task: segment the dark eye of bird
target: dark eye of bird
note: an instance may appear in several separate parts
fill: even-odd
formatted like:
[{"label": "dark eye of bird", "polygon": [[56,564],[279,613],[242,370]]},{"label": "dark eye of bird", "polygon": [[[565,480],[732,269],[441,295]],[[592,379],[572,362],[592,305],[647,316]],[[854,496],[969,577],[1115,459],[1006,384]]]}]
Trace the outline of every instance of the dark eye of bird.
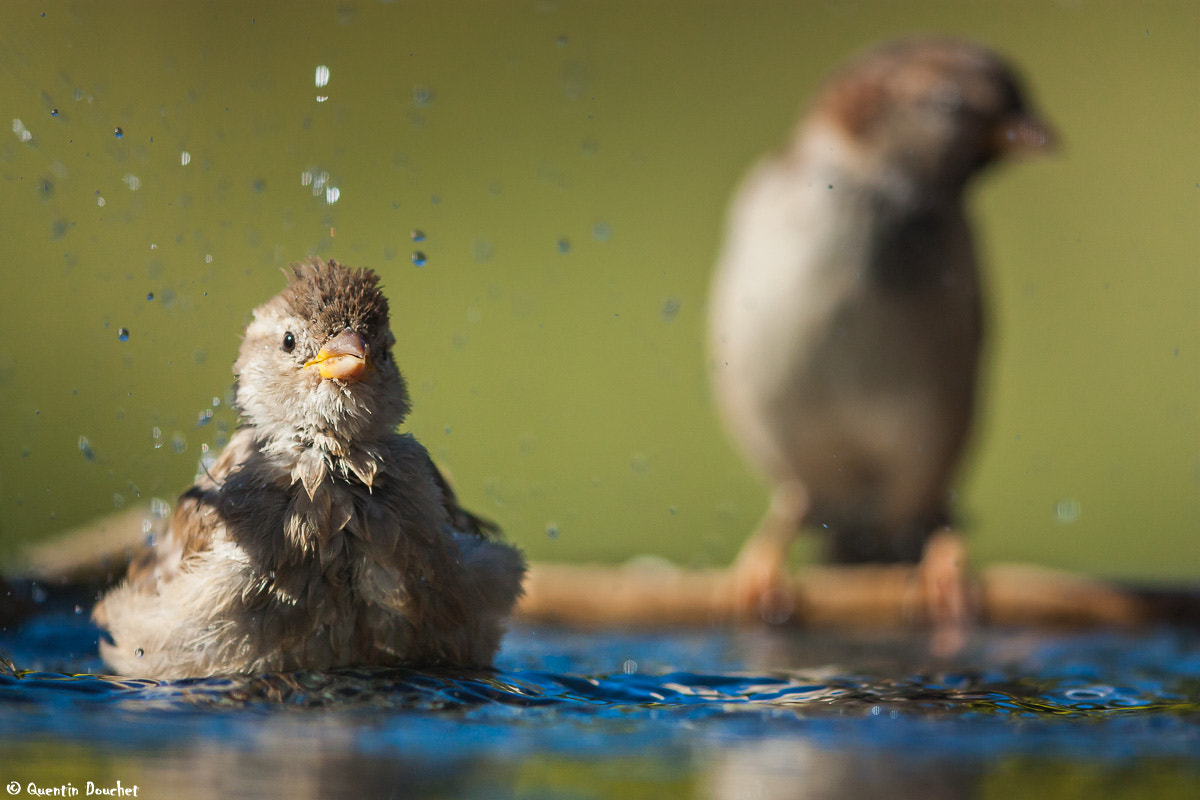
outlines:
[{"label": "dark eye of bird", "polygon": [[293,351],[296,345],[296,340],[294,334],[289,331],[284,334],[282,347],[285,352],[289,352]]}]

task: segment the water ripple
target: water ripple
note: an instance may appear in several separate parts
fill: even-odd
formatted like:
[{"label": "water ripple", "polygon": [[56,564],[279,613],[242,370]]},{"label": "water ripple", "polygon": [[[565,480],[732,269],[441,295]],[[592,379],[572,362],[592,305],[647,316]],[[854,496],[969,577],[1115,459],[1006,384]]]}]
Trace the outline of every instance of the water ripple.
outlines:
[{"label": "water ripple", "polygon": [[898,768],[929,753],[981,763],[1001,755],[1087,759],[1194,759],[1200,749],[1200,635],[1180,630],[1062,635],[985,631],[953,662],[934,661],[921,637],[786,631],[685,630],[629,633],[519,627],[510,634],[495,670],[346,669],[160,682],[104,676],[95,652],[97,631],[83,614],[50,609],[21,628],[0,636],[0,742],[55,741],[127,755],[204,745],[233,755],[247,748],[285,760],[294,749],[316,746],[367,758],[404,756],[452,775],[462,759],[506,760],[536,754],[573,758],[635,756],[646,748],[694,760],[715,749],[745,752],[753,763],[757,752],[801,746],[885,753]]},{"label": "water ripple", "polygon": [[656,708],[726,713],[787,709],[810,716],[857,716],[880,713],[879,709],[913,715],[979,715],[1059,718],[1161,713],[1190,714],[1200,709],[1196,692],[1188,694],[1158,686],[1157,691],[1083,682],[1076,679],[994,682],[983,676],[956,675],[951,682],[938,674],[897,679],[877,676],[815,678],[804,674],[712,674],[678,671],[655,675],[617,673],[591,676],[528,670],[504,671],[418,671],[403,669],[359,668],[330,671],[219,677],[166,682],[19,670],[0,675],[0,705],[66,707],[82,703],[115,704],[125,710],[267,707],[465,711],[491,706],[586,715],[600,709],[617,709],[631,716]]}]

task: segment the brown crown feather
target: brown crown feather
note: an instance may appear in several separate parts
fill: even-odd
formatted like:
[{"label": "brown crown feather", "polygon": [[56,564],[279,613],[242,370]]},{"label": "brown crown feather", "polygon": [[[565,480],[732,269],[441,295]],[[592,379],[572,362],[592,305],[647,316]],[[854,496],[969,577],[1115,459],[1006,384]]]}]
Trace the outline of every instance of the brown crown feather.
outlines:
[{"label": "brown crown feather", "polygon": [[370,268],[352,269],[332,260],[324,262],[314,257],[285,269],[290,285],[279,295],[294,314],[313,321],[318,335],[329,337],[348,327],[362,334],[375,333],[386,327],[389,321],[388,301],[379,286],[379,277]]}]

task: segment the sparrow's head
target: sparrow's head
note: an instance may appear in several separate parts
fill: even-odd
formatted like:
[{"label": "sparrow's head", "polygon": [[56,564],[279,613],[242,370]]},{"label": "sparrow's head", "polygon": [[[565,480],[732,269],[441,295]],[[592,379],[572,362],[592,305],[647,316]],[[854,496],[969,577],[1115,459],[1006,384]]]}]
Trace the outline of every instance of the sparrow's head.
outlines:
[{"label": "sparrow's head", "polygon": [[827,85],[816,106],[816,113],[825,116],[847,139],[868,169],[890,170],[922,185],[959,190],[975,172],[1008,154],[1050,149],[1055,141],[1053,132],[1028,106],[1021,83],[1014,69],[995,53],[971,42],[938,38],[915,38],[888,43],[863,55],[834,77]]},{"label": "sparrow's head", "polygon": [[333,261],[309,260],[289,268],[289,283],[285,290],[253,311],[234,369],[237,380],[237,403],[248,423],[256,428],[263,439],[313,441],[335,451],[388,434],[403,420],[410,408],[406,384],[393,360],[391,349],[395,341],[389,326],[388,304],[378,285],[378,277],[368,269],[352,270]]}]

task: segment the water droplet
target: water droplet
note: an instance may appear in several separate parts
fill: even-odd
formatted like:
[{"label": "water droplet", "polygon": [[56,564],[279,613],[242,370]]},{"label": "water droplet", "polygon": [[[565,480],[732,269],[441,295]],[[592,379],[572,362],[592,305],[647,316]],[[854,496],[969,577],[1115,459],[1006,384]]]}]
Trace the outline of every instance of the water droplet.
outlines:
[{"label": "water droplet", "polygon": [[490,261],[494,254],[494,248],[490,241],[481,238],[475,240],[473,244],[473,254],[475,259],[481,263]]},{"label": "water droplet", "polygon": [[180,161],[181,165],[185,166],[189,164],[191,160],[191,156],[190,152],[186,151],[181,151],[180,157]]},{"label": "water droplet", "polygon": [[679,298],[673,296],[664,299],[660,312],[661,319],[665,322],[671,322],[675,319],[679,312],[681,307],[681,302]]},{"label": "water droplet", "polygon": [[213,417],[213,411],[210,409],[206,409],[198,413],[197,427],[203,426],[210,422]]},{"label": "water droplet", "polygon": [[142,658],[144,655],[144,649],[140,647],[135,649],[135,656],[138,658]]},{"label": "water droplet", "polygon": [[329,82],[331,75],[330,69],[325,65],[320,65],[316,67],[315,74],[315,87],[320,88],[326,86]]},{"label": "water droplet", "polygon": [[57,117],[59,113],[58,109],[57,108],[53,108],[50,113],[52,117]]},{"label": "water droplet", "polygon": [[80,435],[77,444],[79,450],[88,461],[95,461],[95,454],[90,445],[89,439],[85,435]]},{"label": "water droplet", "polygon": [[20,141],[24,142],[28,142],[32,140],[32,134],[18,117],[13,119],[12,127],[13,133],[16,134]]},{"label": "water droplet", "polygon": [[122,342],[128,341],[130,337],[130,331],[126,328],[123,327],[118,329],[118,340]]},{"label": "water droplet", "polygon": [[210,451],[206,443],[202,447],[202,455],[199,461],[199,466],[201,473],[208,474],[216,463],[216,455]]},{"label": "water droplet", "polygon": [[426,239],[425,234],[422,230],[418,229],[413,229],[411,232],[410,237],[413,242],[422,242]]},{"label": "water droplet", "polygon": [[638,664],[636,660],[630,659],[626,659],[622,665],[622,670],[624,674],[631,675],[636,673],[638,669]]},{"label": "water droplet", "polygon": [[325,197],[327,204],[331,205],[336,203],[340,197],[340,189],[334,186],[330,186],[326,188]]},{"label": "water droplet", "polygon": [[148,292],[146,298],[148,302],[152,302],[154,299],[154,293],[152,292]]},{"label": "water droplet", "polygon": [[183,454],[187,449],[188,443],[182,433],[177,431],[173,434],[171,443],[172,451],[177,454]]},{"label": "water droplet", "polygon": [[30,588],[31,598],[34,603],[41,604],[45,602],[48,596],[47,592],[39,584],[33,583]]},{"label": "water droplet", "polygon": [[117,126],[114,130],[114,135],[117,139],[123,138],[123,129]]},{"label": "water droplet", "polygon": [[426,254],[422,251],[414,251],[411,258],[414,265],[421,267],[425,266],[427,262]]},{"label": "water droplet", "polygon": [[81,605],[75,605],[74,607],[74,611],[75,615],[80,615],[83,613],[83,609]]},{"label": "water droplet", "polygon": [[128,173],[121,178],[131,191],[137,191],[141,185],[140,178],[131,173]]},{"label": "water droplet", "polygon": [[416,107],[425,107],[430,105],[433,100],[433,94],[430,88],[423,86],[418,86],[413,89],[413,102]]},{"label": "water droplet", "polygon": [[566,254],[571,251],[571,245],[568,239],[564,238],[560,238],[556,243],[556,247],[559,253]]},{"label": "water droplet", "polygon": [[125,503],[125,499],[123,495],[119,493],[113,493],[113,506],[118,509],[124,507]]},{"label": "water droplet", "polygon": [[560,534],[560,529],[556,524],[552,523],[547,525],[546,531],[547,537],[553,540],[558,538]]},{"label": "water droplet", "polygon": [[1054,509],[1054,514],[1057,521],[1063,524],[1070,524],[1076,522],[1081,515],[1082,509],[1081,504],[1073,498],[1067,498],[1057,502]]},{"label": "water droplet", "polygon": [[154,518],[159,519],[166,519],[170,513],[172,507],[165,500],[156,497],[151,499],[151,513]]}]

